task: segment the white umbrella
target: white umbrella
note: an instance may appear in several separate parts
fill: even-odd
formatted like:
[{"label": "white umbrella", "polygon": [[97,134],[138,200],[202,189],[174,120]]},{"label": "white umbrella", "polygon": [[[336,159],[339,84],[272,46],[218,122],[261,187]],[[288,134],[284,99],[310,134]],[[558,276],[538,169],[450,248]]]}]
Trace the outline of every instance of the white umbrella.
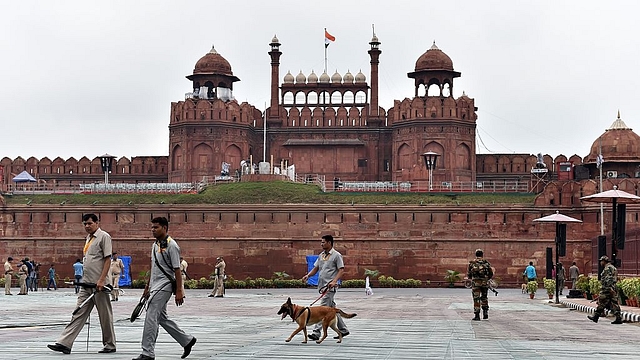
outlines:
[{"label": "white umbrella", "polygon": [[594,202],[619,203],[633,203],[640,202],[640,197],[617,189],[616,185],[612,190],[608,190],[603,192],[579,198],[584,201]]},{"label": "white umbrella", "polygon": [[564,215],[559,213],[559,211],[555,211],[557,213],[533,220],[535,222],[576,222],[580,223],[583,221]]}]

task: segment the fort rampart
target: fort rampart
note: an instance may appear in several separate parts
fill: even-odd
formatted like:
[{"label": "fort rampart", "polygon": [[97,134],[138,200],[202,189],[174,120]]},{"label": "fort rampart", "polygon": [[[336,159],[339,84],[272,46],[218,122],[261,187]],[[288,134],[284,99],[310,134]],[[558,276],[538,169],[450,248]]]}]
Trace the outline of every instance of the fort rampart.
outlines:
[{"label": "fort rampart", "polygon": [[[361,278],[365,268],[380,270],[382,274],[398,279],[412,278],[442,282],[447,269],[457,270],[463,273],[476,248],[482,248],[503,282],[516,283],[528,261],[534,261],[543,277],[545,262],[545,248],[554,246],[555,224],[536,224],[532,220],[555,212],[555,208],[523,206],[432,206],[348,205],[176,205],[160,204],[135,206],[25,205],[11,205],[0,209],[0,254],[17,258],[28,256],[45,265],[54,262],[61,277],[72,276],[71,265],[82,254],[84,231],[81,221],[82,214],[92,212],[101,217],[101,227],[112,235],[115,249],[121,255],[131,255],[133,279],[150,266],[149,248],[151,243],[150,220],[157,216],[167,216],[170,221],[169,233],[178,240],[184,257],[190,263],[189,272],[194,278],[209,277],[217,256],[224,256],[229,274],[237,279],[263,277],[269,278],[277,271],[284,271],[295,277],[301,277],[306,271],[306,255],[320,253],[320,236],[331,233],[336,239],[335,248],[345,256],[347,278]],[[582,224],[569,224],[567,232],[568,243],[565,264],[575,261],[582,270],[592,268],[592,241],[600,231],[597,207],[591,206],[562,212],[582,220]]]}]

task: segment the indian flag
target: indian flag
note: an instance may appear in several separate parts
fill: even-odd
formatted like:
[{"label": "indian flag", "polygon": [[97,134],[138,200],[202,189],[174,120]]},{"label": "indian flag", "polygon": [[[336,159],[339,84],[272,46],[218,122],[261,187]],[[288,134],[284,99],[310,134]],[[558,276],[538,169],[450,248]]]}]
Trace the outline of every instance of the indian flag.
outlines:
[{"label": "indian flag", "polygon": [[325,27],[325,47],[328,47],[330,43],[335,41],[335,37],[329,33],[327,31]]}]

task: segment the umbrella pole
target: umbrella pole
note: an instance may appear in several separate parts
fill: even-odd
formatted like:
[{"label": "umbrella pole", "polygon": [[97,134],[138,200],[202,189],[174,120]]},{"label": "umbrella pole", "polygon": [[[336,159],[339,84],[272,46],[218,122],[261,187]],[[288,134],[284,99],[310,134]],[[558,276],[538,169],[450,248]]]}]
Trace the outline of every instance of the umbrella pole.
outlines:
[{"label": "umbrella pole", "polygon": [[612,207],[613,205],[612,214],[612,246],[611,248],[612,252],[612,256],[611,260],[613,265],[617,267],[617,243],[616,245],[617,239],[617,200],[616,198],[612,198]]}]

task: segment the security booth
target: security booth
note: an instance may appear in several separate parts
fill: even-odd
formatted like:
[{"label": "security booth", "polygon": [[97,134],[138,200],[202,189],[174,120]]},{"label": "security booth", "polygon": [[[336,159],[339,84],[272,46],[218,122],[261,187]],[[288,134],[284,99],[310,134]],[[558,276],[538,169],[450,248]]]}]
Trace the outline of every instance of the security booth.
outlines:
[{"label": "security booth", "polygon": [[556,163],[557,175],[558,180],[562,181],[563,180],[574,180],[573,163],[572,161],[561,161]]}]

